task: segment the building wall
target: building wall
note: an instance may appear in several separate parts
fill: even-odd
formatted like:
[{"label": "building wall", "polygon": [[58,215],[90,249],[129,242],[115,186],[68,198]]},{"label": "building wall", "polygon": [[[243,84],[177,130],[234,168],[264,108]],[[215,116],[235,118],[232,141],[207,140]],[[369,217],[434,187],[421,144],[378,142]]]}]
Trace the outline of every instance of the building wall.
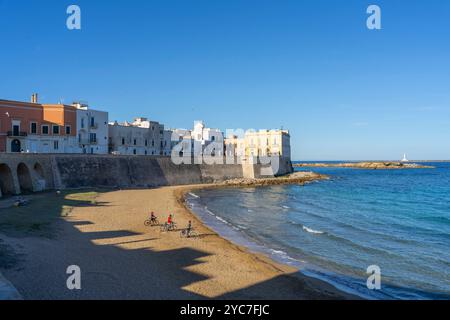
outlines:
[{"label": "building wall", "polygon": [[172,147],[174,143],[174,141],[172,141],[172,133],[174,133],[170,130],[164,130],[163,133],[163,156],[170,156],[171,154]]},{"label": "building wall", "polygon": [[116,124],[112,125],[109,125],[109,151],[117,153],[121,155],[139,155],[156,156],[161,154],[161,135],[159,127],[142,128],[129,125],[129,126]]},{"label": "building wall", "polygon": [[85,109],[81,107],[77,109],[77,153],[102,154],[108,154],[108,141],[109,137],[108,130],[108,113],[106,112],[90,109]]},{"label": "building wall", "polygon": [[247,157],[254,156],[260,156],[277,155],[286,157],[290,159],[290,136],[288,131],[282,130],[259,130],[261,131],[249,132],[245,133],[245,154]]},{"label": "building wall", "polygon": [[[0,152],[15,152],[44,153],[69,153],[73,152],[76,130],[76,115],[75,110],[72,106],[58,105],[44,105],[36,103],[31,103],[15,101],[0,100]],[[19,126],[18,133],[14,133],[13,126],[15,125]],[[71,127],[70,132],[66,134],[66,127]],[[35,131],[32,130],[32,124],[35,124]],[[53,128],[59,131],[54,133]],[[43,130],[47,127],[48,131]]]}]

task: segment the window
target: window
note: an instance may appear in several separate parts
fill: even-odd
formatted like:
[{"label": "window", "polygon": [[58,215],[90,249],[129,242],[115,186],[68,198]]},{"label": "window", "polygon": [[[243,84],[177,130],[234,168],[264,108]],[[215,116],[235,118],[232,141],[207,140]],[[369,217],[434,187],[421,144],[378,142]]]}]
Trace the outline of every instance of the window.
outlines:
[{"label": "window", "polygon": [[125,138],[122,138],[122,145],[125,145]]},{"label": "window", "polygon": [[215,136],[212,136],[212,141],[215,141]]},{"label": "window", "polygon": [[97,141],[96,137],[96,133],[90,133],[90,138],[89,136],[90,140],[90,143],[96,143]]},{"label": "window", "polygon": [[156,146],[155,145],[155,141],[153,139],[152,141],[152,147]]},{"label": "window", "polygon": [[59,148],[59,141],[54,141],[54,150],[58,150]]},{"label": "window", "polygon": [[43,125],[42,128],[42,134],[44,135],[48,135],[49,133],[49,126],[47,125]]},{"label": "window", "polygon": [[92,147],[90,150],[91,154],[94,154],[94,149]]},{"label": "window", "polygon": [[13,125],[13,136],[17,136],[16,137],[20,135],[20,126],[18,125]]},{"label": "window", "polygon": [[71,133],[71,126],[66,126],[65,131],[66,135],[70,135]]},{"label": "window", "polygon": [[147,153],[149,152],[145,151],[145,155],[149,154]]},{"label": "window", "polygon": [[55,126],[54,124],[53,129],[53,134],[55,135],[59,135],[60,131],[60,130],[59,126]]},{"label": "window", "polygon": [[137,143],[137,141],[138,140],[134,139],[133,143],[136,147]]},{"label": "window", "polygon": [[82,118],[81,121],[81,128],[84,128],[84,118]]},{"label": "window", "polygon": [[91,117],[91,127],[94,127],[95,125],[95,118],[93,117]]},{"label": "window", "polygon": [[37,123],[35,122],[31,122],[30,133],[33,134],[37,134]]},{"label": "window", "polygon": [[133,152],[134,155],[138,154],[137,153],[136,149],[134,149]]},{"label": "window", "polygon": [[82,138],[81,134],[78,134],[78,142],[81,143],[81,138],[82,140],[81,136]]},{"label": "window", "polygon": [[148,146],[148,140],[146,138],[145,142],[145,146]]}]

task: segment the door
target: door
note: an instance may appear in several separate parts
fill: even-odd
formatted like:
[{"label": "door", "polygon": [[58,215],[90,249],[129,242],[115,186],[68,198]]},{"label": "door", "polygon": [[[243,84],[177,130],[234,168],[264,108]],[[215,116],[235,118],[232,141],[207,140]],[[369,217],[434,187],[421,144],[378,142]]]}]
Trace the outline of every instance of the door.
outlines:
[{"label": "door", "polygon": [[11,152],[16,153],[21,152],[21,142],[18,140],[16,139],[11,142]]}]

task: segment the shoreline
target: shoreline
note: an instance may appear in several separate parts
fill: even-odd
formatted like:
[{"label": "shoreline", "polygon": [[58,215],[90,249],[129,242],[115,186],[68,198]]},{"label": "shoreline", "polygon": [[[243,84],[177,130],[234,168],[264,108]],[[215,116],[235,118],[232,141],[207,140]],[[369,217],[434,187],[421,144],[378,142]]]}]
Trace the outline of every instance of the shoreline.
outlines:
[{"label": "shoreline", "polygon": [[[235,299],[258,300],[325,300],[362,299],[336,288],[327,282],[302,274],[297,268],[277,262],[263,254],[255,253],[220,236],[201,221],[185,204],[183,196],[188,192],[205,188],[224,187],[224,184],[202,184],[198,185],[172,186],[150,189],[119,190],[99,192],[91,204],[81,203],[77,205],[74,201],[81,196],[66,192],[63,198],[70,196],[71,211],[66,215],[57,218],[58,231],[54,237],[43,237],[32,234],[15,235],[4,230],[0,233],[0,239],[17,254],[21,256],[21,260],[15,268],[0,268],[3,274],[17,289],[25,300],[80,299],[99,299],[103,300],[118,299],[210,299],[231,300]],[[159,228],[144,227],[143,221],[147,219],[150,211],[154,211],[163,222],[167,212],[173,213],[180,229],[184,228],[189,220],[193,221],[194,227],[199,233],[200,237],[187,239],[180,237],[179,232],[160,233]],[[83,290],[79,292],[67,290],[60,282],[65,284],[64,268],[75,263],[80,266],[84,275]],[[35,198],[26,210],[31,215],[31,207],[44,199],[51,204],[62,199],[54,193]],[[35,277],[42,270],[46,270],[44,277]]]},{"label": "shoreline", "polygon": [[[178,202],[194,219],[198,223],[213,233],[222,240],[227,242],[229,246],[240,251],[244,254],[249,254],[255,256],[260,262],[278,270],[278,271],[284,273],[292,268],[299,272],[294,275],[290,274],[298,281],[313,281],[315,285],[319,288],[324,285],[332,287],[333,294],[343,295],[335,299],[341,299],[360,300],[364,298],[344,289],[346,288],[339,288],[335,285],[318,276],[308,275],[298,268],[275,260],[263,252],[255,252],[243,245],[238,244],[229,239],[223,237],[214,230],[203,221],[196,212],[191,209],[186,198],[188,194],[198,190],[233,188],[244,188],[261,187],[275,185],[281,185],[296,184],[303,185],[321,180],[329,180],[328,176],[311,172],[302,172],[308,176],[293,180],[287,181],[285,177],[262,179],[234,179],[219,183],[203,185],[180,186],[174,193]],[[278,181],[273,179],[281,179]],[[325,290],[330,290],[329,287]]]}]

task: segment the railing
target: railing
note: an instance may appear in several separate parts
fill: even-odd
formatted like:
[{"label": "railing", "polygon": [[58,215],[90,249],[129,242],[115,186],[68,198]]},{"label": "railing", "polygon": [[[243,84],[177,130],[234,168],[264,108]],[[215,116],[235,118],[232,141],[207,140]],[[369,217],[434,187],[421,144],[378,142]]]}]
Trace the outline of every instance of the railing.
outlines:
[{"label": "railing", "polygon": [[94,124],[90,123],[89,126],[91,129],[98,129],[98,123],[92,123]]},{"label": "railing", "polygon": [[27,137],[28,135],[28,133],[26,132],[18,132],[8,131],[7,134],[8,137]]},{"label": "railing", "polygon": [[87,139],[79,139],[78,142],[81,145],[96,145],[97,143],[98,142],[93,140]]}]

